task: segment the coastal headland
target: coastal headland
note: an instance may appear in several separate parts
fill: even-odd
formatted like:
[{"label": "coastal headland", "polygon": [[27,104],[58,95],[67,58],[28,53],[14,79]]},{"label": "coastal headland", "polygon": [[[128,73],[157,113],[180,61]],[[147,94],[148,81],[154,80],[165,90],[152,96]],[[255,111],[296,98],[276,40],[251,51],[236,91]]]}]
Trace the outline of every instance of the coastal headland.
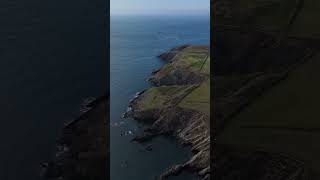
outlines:
[{"label": "coastal headland", "polygon": [[185,170],[197,173],[202,179],[210,179],[210,54],[208,46],[192,45],[184,45],[172,49],[158,56],[168,63],[158,70],[154,71],[149,79],[154,86],[138,94],[129,104],[129,111],[125,113],[125,117],[131,117],[139,121],[145,122],[153,125],[149,128],[145,129],[144,133],[134,138],[133,141],[141,142],[150,141],[153,137],[161,135],[167,135],[176,137],[180,143],[190,146],[192,151],[193,155],[189,160],[184,163],[171,166],[159,176],[159,179],[165,179],[173,175],[177,175]]}]

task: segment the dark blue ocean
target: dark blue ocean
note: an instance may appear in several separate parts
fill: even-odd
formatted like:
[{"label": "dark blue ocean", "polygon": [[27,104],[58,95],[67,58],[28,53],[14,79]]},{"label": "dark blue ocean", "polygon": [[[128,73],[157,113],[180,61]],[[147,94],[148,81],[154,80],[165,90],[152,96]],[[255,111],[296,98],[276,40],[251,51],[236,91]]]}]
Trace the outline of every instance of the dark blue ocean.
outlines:
[{"label": "dark blue ocean", "polygon": [[56,142],[61,134],[64,123],[78,117],[80,104],[88,97],[98,97],[105,94],[107,85],[107,54],[106,44],[107,14],[105,2],[98,0],[91,1],[85,0],[72,0],[68,1],[60,0],[51,1],[35,0],[2,0],[0,4],[0,120],[0,180],[40,180],[40,163],[54,159]]},{"label": "dark blue ocean", "polygon": [[[139,133],[145,125],[138,123],[131,119],[125,119],[121,118],[122,113],[126,111],[129,100],[134,97],[135,93],[150,87],[150,85],[146,80],[149,76],[152,70],[160,68],[165,62],[157,58],[158,55],[176,46],[186,44],[202,44],[209,45],[210,37],[210,21],[209,16],[194,16],[190,17],[184,16],[111,16],[111,30],[110,37],[111,41],[110,55],[111,53],[110,68],[110,91],[111,95],[110,110],[111,114],[110,125],[111,130],[110,137],[111,144],[110,151],[111,159],[110,166],[111,180],[149,180],[153,179],[171,165],[184,162],[190,158],[190,153],[188,147],[183,147],[177,143],[174,139],[165,137],[159,137],[152,141],[146,144],[138,144],[129,141],[134,137],[134,134]],[[178,177],[172,178],[172,180],[182,180],[195,179],[194,175],[184,174]],[[146,151],[145,147],[151,144],[154,149],[150,152]]]}]

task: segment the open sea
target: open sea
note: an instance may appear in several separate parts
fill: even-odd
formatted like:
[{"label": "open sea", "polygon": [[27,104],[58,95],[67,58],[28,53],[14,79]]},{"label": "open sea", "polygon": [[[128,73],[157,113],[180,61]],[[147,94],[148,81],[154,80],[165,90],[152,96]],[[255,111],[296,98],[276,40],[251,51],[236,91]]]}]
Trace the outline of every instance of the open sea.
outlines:
[{"label": "open sea", "polygon": [[107,85],[106,33],[107,7],[102,1],[74,0],[67,1],[61,0],[50,1],[36,0],[2,0],[0,4],[0,120],[0,180],[39,180],[41,171],[40,164],[54,158],[56,141],[61,134],[64,123],[75,118],[80,114],[79,109],[83,100],[89,97],[98,97],[105,94]]},{"label": "open sea", "polygon": [[[210,21],[209,16],[111,16],[111,21],[110,25],[111,29],[110,37],[111,43],[110,53],[111,57],[110,62],[110,93],[111,97],[110,108],[110,166],[111,180],[151,180],[162,173],[168,167],[175,164],[184,162],[190,158],[191,154],[188,147],[183,147],[176,142],[173,138],[163,137],[159,137],[145,144],[140,144],[129,141],[146,126],[131,119],[124,119],[120,116],[126,111],[129,100],[133,98],[136,93],[151,86],[147,80],[153,70],[160,68],[166,63],[156,57],[166,51],[179,45],[188,44],[200,44],[209,45],[210,41]],[[171,180],[193,180],[197,178],[193,175],[185,173],[177,177],[171,178]],[[150,152],[144,149],[151,144],[154,149]]]}]

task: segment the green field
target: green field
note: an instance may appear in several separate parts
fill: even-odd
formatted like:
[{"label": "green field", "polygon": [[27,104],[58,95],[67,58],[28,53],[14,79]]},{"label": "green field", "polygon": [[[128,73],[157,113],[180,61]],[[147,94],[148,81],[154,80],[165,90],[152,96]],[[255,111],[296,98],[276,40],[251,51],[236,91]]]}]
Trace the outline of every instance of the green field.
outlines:
[{"label": "green field", "polygon": [[154,87],[147,90],[143,95],[142,101],[140,101],[139,105],[139,109],[144,110],[152,109],[157,108],[164,108],[169,105],[175,103],[182,108],[195,110],[207,114],[209,117],[210,113],[210,81],[207,81],[198,86],[197,85],[179,86],[168,86]]},{"label": "green field", "polygon": [[172,100],[183,96],[191,89],[189,88],[194,88],[194,86],[163,86],[159,87],[153,87],[147,90],[143,93],[142,99],[139,103],[139,109],[142,110],[156,109],[160,109],[164,108],[170,104]]},{"label": "green field", "polygon": [[177,59],[174,63],[175,64],[168,64],[166,65],[165,70],[171,68],[167,66],[180,66],[180,68],[186,68],[191,71],[196,72],[207,74],[211,73],[210,72],[210,57],[209,50],[208,48],[204,48],[200,46],[199,47],[195,46],[191,46],[187,48],[186,48],[181,52],[178,54]]},{"label": "green field", "polygon": [[[210,117],[210,80],[206,80],[205,82],[200,82],[200,84],[186,85],[173,85],[167,86],[153,87],[145,91],[140,98],[138,105],[140,110],[163,109],[169,106],[180,107],[186,109],[194,110],[205,114]],[[204,46],[189,46],[182,51],[178,53],[173,62],[167,64],[160,70],[162,75],[166,75],[179,68],[185,70],[182,72],[190,72],[190,71],[199,73],[204,74],[209,76],[210,70],[210,58],[209,51],[208,47]]]},{"label": "green field", "polygon": [[202,112],[209,116],[210,114],[210,81],[203,82],[200,86],[195,89],[179,103],[179,107],[190,109]]}]

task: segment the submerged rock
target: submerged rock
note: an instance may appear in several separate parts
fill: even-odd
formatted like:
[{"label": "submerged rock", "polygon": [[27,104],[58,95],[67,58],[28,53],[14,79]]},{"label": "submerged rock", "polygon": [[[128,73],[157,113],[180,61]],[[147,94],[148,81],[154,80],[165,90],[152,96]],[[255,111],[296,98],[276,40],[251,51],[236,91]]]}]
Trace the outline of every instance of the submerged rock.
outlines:
[{"label": "submerged rock", "polygon": [[153,150],[153,146],[152,145],[148,145],[145,149],[148,151],[152,151]]}]

